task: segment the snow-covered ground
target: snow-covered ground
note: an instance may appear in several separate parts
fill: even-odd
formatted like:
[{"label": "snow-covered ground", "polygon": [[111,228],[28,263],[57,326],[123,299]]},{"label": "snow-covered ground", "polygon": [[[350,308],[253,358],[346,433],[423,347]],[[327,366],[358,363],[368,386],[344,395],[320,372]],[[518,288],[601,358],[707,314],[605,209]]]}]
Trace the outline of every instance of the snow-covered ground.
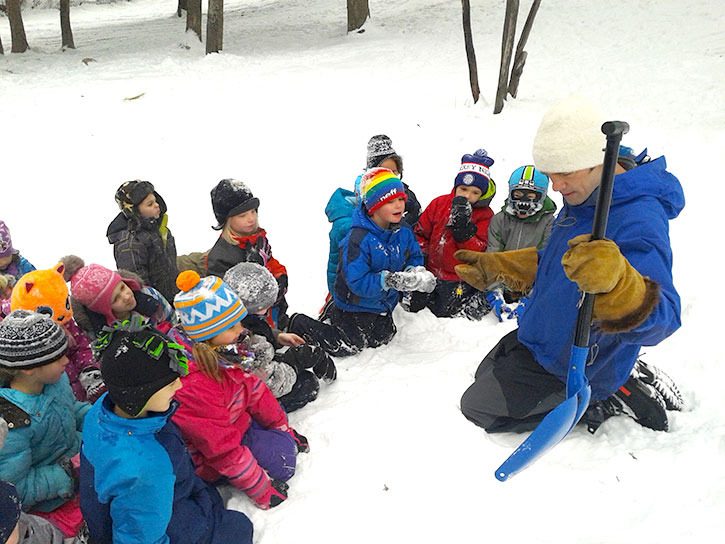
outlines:
[{"label": "snow-covered ground", "polygon": [[[671,415],[671,432],[656,434],[623,417],[608,420],[594,437],[580,428],[532,468],[503,484],[494,479],[493,471],[523,437],[486,434],[462,418],[457,404],[482,356],[514,325],[489,318],[480,323],[395,313],[399,333],[389,345],[339,362],[339,381],[325,388],[316,402],[291,416],[292,423],[310,439],[312,452],[301,456],[286,504],[264,513],[230,490],[230,506],[244,511],[254,520],[256,542],[399,542],[672,543],[717,541],[725,532],[725,412],[721,277],[722,201],[721,163],[725,146],[725,21],[720,0],[543,1],[527,49],[529,55],[517,99],[508,101],[502,114],[493,117],[504,1],[472,1],[474,36],[483,96],[477,105],[470,99],[459,2],[436,0],[370,1],[372,17],[362,33],[346,34],[345,2],[326,0],[228,0],[226,8],[224,54],[208,56],[175,15],[175,1],[138,0],[72,7],[76,50],[61,52],[57,10],[25,11],[25,25],[31,52],[0,57],[0,216],[11,228],[15,244],[36,266],[47,267],[69,252],[112,267],[112,251],[103,234],[116,211],[112,193],[124,179],[150,179],[167,202],[179,252],[208,249],[216,238],[208,192],[222,176],[244,179],[261,199],[260,216],[278,259],[289,268],[291,309],[314,314],[324,299],[328,225],[322,209],[336,186],[350,187],[364,162],[367,138],[386,132],[405,159],[405,177],[424,205],[450,188],[462,154],[484,146],[497,161],[492,170],[500,188],[493,207],[503,204],[507,177],[515,167],[531,161],[531,142],[542,113],[553,101],[574,91],[598,99],[610,116],[631,123],[624,144],[666,155],[671,169],[683,182],[688,206],[671,225],[676,283],[683,300],[683,328],[664,343],[645,352],[676,379],[686,397],[689,410]],[[10,51],[8,21],[0,16],[0,38]]]}]

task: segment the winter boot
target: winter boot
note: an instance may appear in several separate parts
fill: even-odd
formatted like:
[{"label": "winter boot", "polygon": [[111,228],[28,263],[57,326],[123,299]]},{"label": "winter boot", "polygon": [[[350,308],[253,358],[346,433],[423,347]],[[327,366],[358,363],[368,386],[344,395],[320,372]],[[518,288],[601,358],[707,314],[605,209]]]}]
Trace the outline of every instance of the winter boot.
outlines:
[{"label": "winter boot", "polygon": [[668,420],[665,401],[661,394],[652,386],[635,377],[631,376],[626,383],[617,390],[614,395],[604,400],[592,403],[584,414],[583,420],[587,425],[589,432],[594,433],[604,421],[610,417],[623,414],[630,416],[642,426],[658,431],[668,431]]},{"label": "winter boot", "polygon": [[664,399],[667,410],[681,411],[684,406],[684,402],[681,393],[670,376],[660,369],[641,360],[637,360],[632,373],[633,376],[637,376],[640,380],[656,389]]}]

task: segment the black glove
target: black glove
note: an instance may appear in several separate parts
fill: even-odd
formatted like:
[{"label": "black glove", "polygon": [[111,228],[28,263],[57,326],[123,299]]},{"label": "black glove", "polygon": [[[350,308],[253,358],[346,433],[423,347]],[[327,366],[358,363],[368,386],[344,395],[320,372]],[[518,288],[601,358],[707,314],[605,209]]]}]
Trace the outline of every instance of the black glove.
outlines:
[{"label": "black glove", "polygon": [[449,220],[447,225],[451,228],[454,238],[458,242],[463,242],[469,239],[475,235],[477,230],[477,226],[471,223],[472,207],[468,200],[462,196],[457,196],[453,198]]},{"label": "black glove", "polygon": [[328,383],[336,380],[337,374],[336,367],[329,355],[320,349],[322,355],[320,359],[312,368],[312,370],[316,377]]},{"label": "black glove", "polygon": [[288,278],[287,274],[283,274],[276,278],[278,285],[278,295],[277,300],[275,304],[279,303],[285,296],[288,288]]}]

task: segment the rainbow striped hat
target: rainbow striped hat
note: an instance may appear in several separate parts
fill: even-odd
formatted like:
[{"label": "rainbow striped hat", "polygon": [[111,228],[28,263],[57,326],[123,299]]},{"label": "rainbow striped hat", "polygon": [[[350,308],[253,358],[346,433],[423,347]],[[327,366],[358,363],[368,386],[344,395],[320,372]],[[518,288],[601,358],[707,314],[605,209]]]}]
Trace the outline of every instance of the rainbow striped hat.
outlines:
[{"label": "rainbow striped hat", "polygon": [[368,213],[371,214],[377,209],[389,201],[401,197],[407,200],[407,195],[401,181],[391,170],[379,167],[368,170],[363,176],[361,183],[361,190],[362,200]]},{"label": "rainbow striped hat", "polygon": [[248,312],[236,293],[219,278],[214,276],[209,276],[202,278],[194,271],[188,270],[179,274],[176,282],[177,286],[181,291],[174,298],[174,305],[181,320],[184,330],[190,338],[196,341],[204,341],[212,338],[230,328],[243,319]]}]

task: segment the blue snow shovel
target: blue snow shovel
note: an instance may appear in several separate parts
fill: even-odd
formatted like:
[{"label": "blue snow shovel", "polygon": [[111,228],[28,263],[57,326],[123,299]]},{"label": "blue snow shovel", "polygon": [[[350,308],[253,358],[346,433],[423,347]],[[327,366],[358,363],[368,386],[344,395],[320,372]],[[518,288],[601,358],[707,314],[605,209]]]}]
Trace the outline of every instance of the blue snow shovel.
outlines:
[{"label": "blue snow shovel", "polygon": [[[585,371],[589,350],[590,328],[595,295],[585,292],[577,317],[574,341],[571,351],[566,388],[568,398],[547,414],[531,434],[507,459],[495,472],[495,477],[501,481],[505,481],[513,475],[524,469],[562,440],[578,422],[589,405],[591,390]],[[628,132],[629,126],[626,122],[610,121],[602,125],[601,130],[606,136],[606,146],[601,180],[592,229],[592,240],[604,239],[612,196],[614,176],[619,147],[623,135]]]}]

